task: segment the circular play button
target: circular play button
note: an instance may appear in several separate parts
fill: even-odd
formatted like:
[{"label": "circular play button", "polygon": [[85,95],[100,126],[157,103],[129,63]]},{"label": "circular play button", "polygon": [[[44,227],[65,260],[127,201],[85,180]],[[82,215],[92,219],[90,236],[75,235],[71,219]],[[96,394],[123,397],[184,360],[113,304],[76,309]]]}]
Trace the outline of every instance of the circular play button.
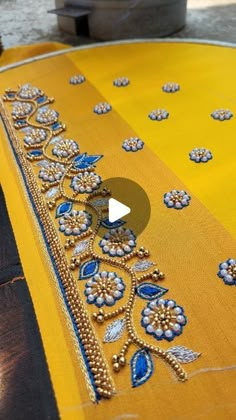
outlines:
[{"label": "circular play button", "polygon": [[111,227],[115,227],[119,225],[119,221],[126,222],[127,228],[132,229],[136,236],[140,234],[146,227],[150,218],[151,210],[150,202],[146,193],[140,185],[129,179],[125,178],[115,177],[103,181],[103,187],[106,187],[110,191],[110,195],[108,198],[108,212],[106,218],[106,223]]}]

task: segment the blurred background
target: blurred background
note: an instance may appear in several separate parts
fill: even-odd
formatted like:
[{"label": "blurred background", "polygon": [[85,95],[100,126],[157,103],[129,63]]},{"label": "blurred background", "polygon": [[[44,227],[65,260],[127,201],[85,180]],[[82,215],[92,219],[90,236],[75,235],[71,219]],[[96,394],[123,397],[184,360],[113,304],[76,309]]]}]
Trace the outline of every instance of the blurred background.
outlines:
[{"label": "blurred background", "polygon": [[[74,45],[78,45],[98,40],[103,40],[127,38],[168,36],[207,39],[236,42],[236,0],[187,0],[187,12],[185,17],[186,0],[88,0],[0,0],[0,35],[5,48],[20,45],[51,41],[56,41]],[[47,12],[54,9],[52,13]]]}]

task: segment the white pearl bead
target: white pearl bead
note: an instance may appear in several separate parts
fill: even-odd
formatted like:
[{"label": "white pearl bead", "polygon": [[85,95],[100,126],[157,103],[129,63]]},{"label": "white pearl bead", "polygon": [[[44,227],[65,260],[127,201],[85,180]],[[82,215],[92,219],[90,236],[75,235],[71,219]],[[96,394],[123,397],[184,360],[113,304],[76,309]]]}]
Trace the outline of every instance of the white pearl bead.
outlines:
[{"label": "white pearl bead", "polygon": [[180,307],[176,307],[174,310],[175,314],[179,315],[180,314],[182,313],[182,309]]},{"label": "white pearl bead", "polygon": [[149,333],[153,333],[154,331],[154,327],[152,325],[148,325],[146,328],[146,331]]},{"label": "white pearl bead", "polygon": [[113,297],[108,295],[106,298],[106,302],[109,304],[113,304],[114,302],[114,298]]},{"label": "white pearl bead", "polygon": [[170,330],[166,330],[164,334],[167,338],[169,338],[173,337],[173,332]]},{"label": "white pearl bead", "polygon": [[150,322],[150,318],[146,316],[143,318],[143,323],[145,324],[149,324]]},{"label": "white pearl bead", "polygon": [[223,269],[227,269],[228,268],[228,264],[225,262],[223,263],[219,266]]},{"label": "white pearl bead", "polygon": [[163,332],[163,330],[161,329],[157,329],[155,332],[155,333],[158,337],[162,336]]},{"label": "white pearl bead", "polygon": [[150,308],[145,308],[144,313],[145,315],[149,315],[151,312]]},{"label": "white pearl bead", "polygon": [[185,320],[184,316],[180,315],[177,316],[177,321],[180,323],[184,323],[185,321]]},{"label": "white pearl bead", "polygon": [[98,297],[96,300],[96,302],[99,306],[100,305],[104,303],[104,299],[102,297]]}]

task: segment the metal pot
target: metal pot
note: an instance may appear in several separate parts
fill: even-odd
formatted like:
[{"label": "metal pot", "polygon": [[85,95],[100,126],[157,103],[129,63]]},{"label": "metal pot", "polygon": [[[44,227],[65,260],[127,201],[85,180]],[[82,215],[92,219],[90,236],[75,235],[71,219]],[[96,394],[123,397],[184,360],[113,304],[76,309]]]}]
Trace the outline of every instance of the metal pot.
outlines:
[{"label": "metal pot", "polygon": [[71,6],[75,6],[87,8],[91,8],[91,12],[88,19],[90,35],[93,38],[101,40],[112,40],[129,38],[150,37],[155,37],[166,36],[181,29],[185,24],[187,0],[67,0],[66,5]]}]

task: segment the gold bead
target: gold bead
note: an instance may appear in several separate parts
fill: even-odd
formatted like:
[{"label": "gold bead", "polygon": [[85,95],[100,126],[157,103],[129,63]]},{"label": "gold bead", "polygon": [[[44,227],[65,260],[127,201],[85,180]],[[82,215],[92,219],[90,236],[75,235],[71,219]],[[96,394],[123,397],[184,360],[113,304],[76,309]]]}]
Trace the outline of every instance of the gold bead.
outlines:
[{"label": "gold bead", "polygon": [[120,371],[120,367],[119,363],[114,363],[113,365],[113,369],[115,372],[119,372]]},{"label": "gold bead", "polygon": [[119,359],[119,363],[121,366],[125,366],[126,362],[126,360],[124,356],[121,356]]},{"label": "gold bead", "polygon": [[103,323],[104,321],[104,316],[102,315],[98,315],[97,318],[97,322],[99,323]]},{"label": "gold bead", "polygon": [[159,275],[159,279],[161,280],[165,278],[165,274],[162,272],[160,272]]},{"label": "gold bead", "polygon": [[115,363],[118,361],[118,355],[114,354],[112,357],[112,362]]}]

